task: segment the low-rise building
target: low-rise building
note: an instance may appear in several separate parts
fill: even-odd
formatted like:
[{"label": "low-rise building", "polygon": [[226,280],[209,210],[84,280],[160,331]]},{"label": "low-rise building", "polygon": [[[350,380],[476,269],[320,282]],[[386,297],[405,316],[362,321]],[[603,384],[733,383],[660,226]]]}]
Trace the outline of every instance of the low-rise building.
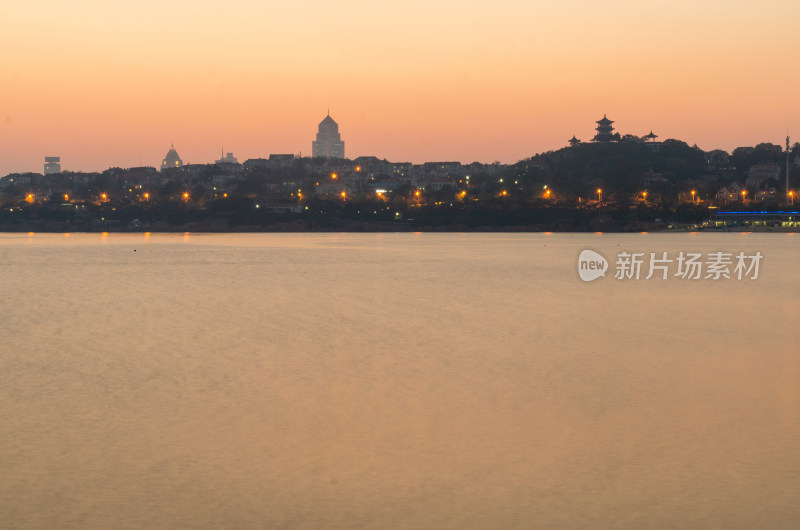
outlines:
[{"label": "low-rise building", "polygon": [[46,156],[44,166],[44,175],[55,174],[61,173],[60,157],[56,156]]},{"label": "low-rise building", "polygon": [[727,204],[727,203],[743,201],[744,200],[743,187],[737,183],[733,183],[720,189],[715,196],[715,202],[722,204]]},{"label": "low-rise building", "polygon": [[758,188],[767,181],[772,180],[779,181],[781,174],[781,166],[773,163],[758,163],[749,168],[746,180],[746,186],[752,188]]},{"label": "low-rise building", "polygon": [[238,158],[234,157],[232,152],[228,152],[223,157],[221,153],[221,158],[215,161],[215,164],[220,165],[229,164],[238,165]]}]

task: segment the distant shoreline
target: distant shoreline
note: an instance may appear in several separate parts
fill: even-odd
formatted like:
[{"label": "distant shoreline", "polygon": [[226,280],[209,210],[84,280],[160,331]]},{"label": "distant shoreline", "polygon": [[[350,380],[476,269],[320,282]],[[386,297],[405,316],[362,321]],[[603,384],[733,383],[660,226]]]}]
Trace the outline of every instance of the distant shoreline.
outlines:
[{"label": "distant shoreline", "polygon": [[333,229],[329,227],[318,227],[311,229],[301,229],[281,227],[237,227],[225,230],[210,230],[195,226],[175,226],[168,229],[130,229],[110,228],[99,230],[67,230],[33,226],[17,227],[0,226],[0,233],[17,234],[31,233],[54,234],[100,234],[104,233],[125,234],[182,234],[186,233],[235,234],[331,233],[605,233],[614,234],[637,233],[800,233],[800,227],[762,227],[690,228],[636,229],[574,230],[543,229],[521,226],[482,226],[471,228],[460,225],[447,225],[435,227],[417,227],[405,226],[383,227],[364,223],[352,226]]}]

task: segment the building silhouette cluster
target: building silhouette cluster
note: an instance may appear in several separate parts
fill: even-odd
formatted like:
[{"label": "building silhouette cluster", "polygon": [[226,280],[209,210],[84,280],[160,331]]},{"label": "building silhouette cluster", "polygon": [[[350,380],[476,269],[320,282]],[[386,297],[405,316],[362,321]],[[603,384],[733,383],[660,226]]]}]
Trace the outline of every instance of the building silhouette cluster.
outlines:
[{"label": "building silhouette cluster", "polygon": [[[785,150],[780,145],[765,143],[752,147],[739,147],[730,154],[722,150],[703,151],[678,140],[659,141],[654,132],[640,136],[615,132],[614,121],[605,116],[596,122],[596,135],[586,144],[573,135],[567,148],[537,155],[514,164],[489,164],[446,161],[420,163],[393,162],[370,155],[347,160],[338,125],[329,112],[320,123],[312,147],[312,158],[289,154],[272,154],[239,162],[232,152],[221,151],[220,158],[209,164],[186,164],[172,144],[158,167],[112,168],[101,173],[62,172],[60,157],[46,156],[43,174],[17,173],[0,178],[0,204],[33,203],[61,201],[72,205],[81,201],[143,203],[173,198],[180,200],[211,200],[239,195],[257,199],[265,206],[310,198],[409,197],[409,191],[440,194],[441,205],[466,198],[517,197],[531,200],[572,201],[580,206],[616,201],[653,205],[671,198],[680,202],[716,204],[792,201],[800,165],[800,144],[790,145],[788,137]],[[627,159],[623,167],[617,163],[623,156]]]}]

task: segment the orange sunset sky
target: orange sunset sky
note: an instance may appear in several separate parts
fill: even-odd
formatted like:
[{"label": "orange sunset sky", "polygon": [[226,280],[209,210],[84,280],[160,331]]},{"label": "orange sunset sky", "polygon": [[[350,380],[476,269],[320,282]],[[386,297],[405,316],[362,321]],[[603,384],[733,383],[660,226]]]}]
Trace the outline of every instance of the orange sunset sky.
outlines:
[{"label": "orange sunset sky", "polygon": [[43,156],[61,156],[63,170],[98,171],[114,166],[158,165],[173,141],[185,163],[208,163],[219,157],[222,147],[242,160],[277,153],[309,154],[317,126],[329,107],[340,128],[348,156],[373,155],[395,161],[513,162],[540,152],[564,147],[571,136],[591,140],[596,120],[608,113],[618,132],[641,135],[653,130],[661,139],[677,138],[705,149],[727,149],[768,141],[783,144],[787,132],[800,141],[799,89],[800,3],[795,0],[593,1],[585,0],[461,2],[408,0],[386,4],[365,0],[272,2],[235,0],[226,1],[35,1],[6,3],[0,9],[2,64],[0,71],[0,176],[17,171],[42,171]]}]

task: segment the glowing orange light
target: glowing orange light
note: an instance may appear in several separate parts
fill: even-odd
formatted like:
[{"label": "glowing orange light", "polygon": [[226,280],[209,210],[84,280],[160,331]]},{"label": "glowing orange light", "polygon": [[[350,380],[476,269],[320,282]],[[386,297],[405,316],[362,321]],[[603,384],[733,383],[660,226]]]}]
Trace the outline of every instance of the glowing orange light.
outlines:
[{"label": "glowing orange light", "polygon": [[340,194],[343,199],[346,198],[346,192],[344,191],[343,190]]},{"label": "glowing orange light", "polygon": [[184,200],[188,200],[189,198],[189,194],[188,192],[184,192],[183,195],[182,194]]},{"label": "glowing orange light", "polygon": [[338,175],[335,173],[331,173],[331,180],[332,178],[334,180],[338,178]]},{"label": "glowing orange light", "polygon": [[69,201],[69,196],[68,194],[64,194],[63,199],[64,197],[64,201]]},{"label": "glowing orange light", "polygon": [[223,197],[226,198],[228,197],[228,194],[227,193],[223,193]]},{"label": "glowing orange light", "polygon": [[106,201],[108,197],[106,193],[102,193],[100,196],[102,201]]},{"label": "glowing orange light", "polygon": [[415,194],[416,197],[419,197],[420,195],[420,191],[418,190],[416,190],[414,194]]},{"label": "glowing orange light", "polygon": [[355,170],[358,172],[362,171],[361,170],[361,167],[360,166],[356,166]]},{"label": "glowing orange light", "polygon": [[143,196],[145,200],[149,200],[150,196],[150,194],[148,193],[144,193]]},{"label": "glowing orange light", "polygon": [[29,193],[29,194],[26,195],[26,202],[31,203],[34,201],[34,195]]}]

